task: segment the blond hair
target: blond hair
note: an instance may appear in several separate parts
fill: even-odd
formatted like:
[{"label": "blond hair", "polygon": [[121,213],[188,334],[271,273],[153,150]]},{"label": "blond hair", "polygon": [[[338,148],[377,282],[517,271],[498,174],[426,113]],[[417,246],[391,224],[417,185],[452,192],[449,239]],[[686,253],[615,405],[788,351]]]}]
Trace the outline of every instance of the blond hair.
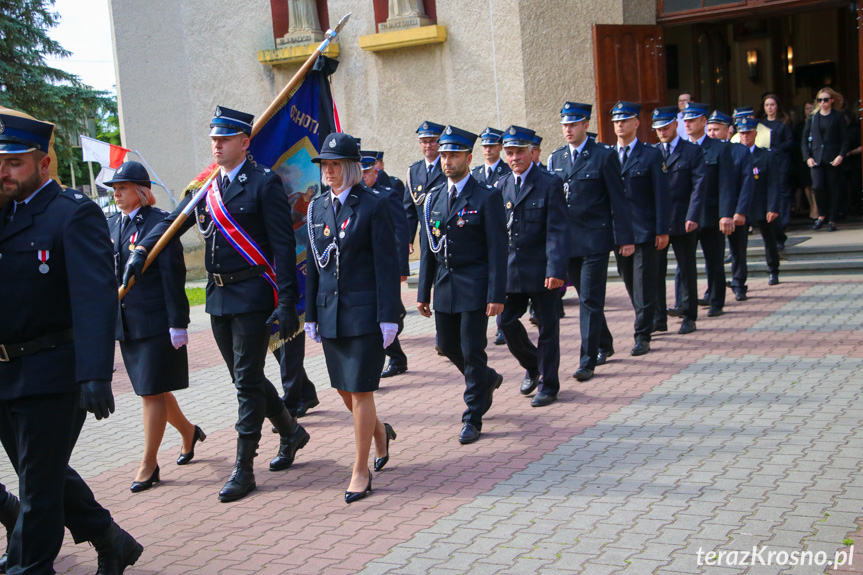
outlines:
[{"label": "blond hair", "polygon": [[828,86],[825,86],[816,93],[816,103],[815,101],[816,111],[818,108],[817,97],[822,93],[827,93],[834,101],[831,108],[836,110],[840,110],[843,108],[844,100],[843,96],[838,92]]},{"label": "blond hair", "polygon": [[146,186],[139,184],[135,184],[135,190],[137,194],[140,199],[142,207],[155,206],[156,200],[150,188]]}]

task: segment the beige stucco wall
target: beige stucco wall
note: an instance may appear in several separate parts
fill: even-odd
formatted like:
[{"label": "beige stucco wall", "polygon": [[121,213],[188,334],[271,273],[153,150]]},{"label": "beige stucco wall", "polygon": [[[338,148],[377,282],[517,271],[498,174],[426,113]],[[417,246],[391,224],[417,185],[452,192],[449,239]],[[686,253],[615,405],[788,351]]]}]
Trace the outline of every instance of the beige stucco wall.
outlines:
[{"label": "beige stucco wall", "polygon": [[[375,33],[371,0],[329,0],[328,9],[332,23],[349,11],[354,14],[340,37],[340,66],[333,78],[333,90],[345,131],[363,138],[364,148],[385,150],[387,170],[401,177],[419,154],[414,131],[423,119],[452,124],[478,133],[488,125],[503,127],[513,123],[534,128],[545,138],[545,154],[561,143],[558,120],[561,103],[567,99],[594,102],[592,27],[593,23],[651,23],[656,6],[649,0],[436,0],[438,24],[446,26],[448,39],[442,44],[371,53],[359,48],[358,36]],[[178,192],[211,160],[206,134],[213,109],[219,104],[255,113],[261,113],[300,66],[269,66],[258,63],[257,50],[274,48],[269,0],[246,0],[241,10],[230,0],[110,0],[115,47],[123,145],[140,151],[168,185]],[[482,161],[477,148],[474,161]]]}]

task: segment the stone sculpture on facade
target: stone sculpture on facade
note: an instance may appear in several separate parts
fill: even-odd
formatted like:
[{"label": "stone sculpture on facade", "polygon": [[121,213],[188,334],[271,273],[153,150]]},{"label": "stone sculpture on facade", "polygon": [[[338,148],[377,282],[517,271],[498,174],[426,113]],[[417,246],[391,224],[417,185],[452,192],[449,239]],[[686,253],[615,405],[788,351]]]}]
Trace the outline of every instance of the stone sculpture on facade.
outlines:
[{"label": "stone sculpture on facade", "polygon": [[384,32],[400,30],[430,25],[432,22],[427,16],[425,12],[422,0],[389,0],[388,6],[389,6],[387,21],[379,25],[380,32]]},{"label": "stone sculpture on facade", "polygon": [[277,41],[278,48],[321,42],[325,38],[320,24],[315,0],[287,0],[289,16],[289,28],[288,33]]}]

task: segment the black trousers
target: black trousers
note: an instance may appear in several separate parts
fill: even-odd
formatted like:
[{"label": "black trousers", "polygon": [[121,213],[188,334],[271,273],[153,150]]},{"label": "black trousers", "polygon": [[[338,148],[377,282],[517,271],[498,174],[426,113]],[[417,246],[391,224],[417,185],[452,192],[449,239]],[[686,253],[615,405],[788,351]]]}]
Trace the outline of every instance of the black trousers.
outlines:
[{"label": "black trousers", "polygon": [[464,376],[466,385],[464,400],[467,406],[461,421],[473,423],[480,430],[482,426],[482,416],[488,411],[492,384],[498,374],[487,365],[487,356],[486,352],[488,319],[484,309],[452,314],[434,311],[439,346],[444,355],[455,365]]},{"label": "black trousers", "polygon": [[657,286],[655,322],[663,324],[667,323],[667,296],[666,285],[667,267],[669,246],[672,249],[677,263],[677,272],[675,276],[675,306],[683,312],[684,317],[693,321],[697,321],[697,264],[696,260],[697,244],[697,236],[696,232],[669,236],[669,244],[666,248],[657,252]]},{"label": "black trousers", "polygon": [[811,169],[812,185],[814,193],[819,217],[826,218],[828,222],[837,222],[839,214],[841,193],[844,186],[842,167],[834,167],[828,164],[820,164]]},{"label": "black trousers", "polygon": [[706,298],[712,308],[722,309],[725,303],[726,287],[726,277],[724,264],[725,250],[725,235],[719,230],[718,226],[700,227],[698,233],[698,239],[701,245],[705,261],[705,266],[707,277],[707,287]]},{"label": "black trousers", "polygon": [[618,271],[624,282],[635,312],[634,333],[635,342],[643,341],[648,343],[651,339],[651,335],[655,313],[656,301],[657,251],[654,243],[635,244],[635,252],[630,257],[623,257],[615,251]]},{"label": "black trousers", "polygon": [[17,573],[54,574],[53,563],[60,551],[64,535],[64,525],[68,528],[75,542],[91,541],[105,533],[112,524],[111,514],[97,503],[91,490],[80,476],[67,464],[88,413],[79,407],[79,393],[75,393],[40,395],[0,401],[0,440],[19,478],[19,494],[21,509],[8,549],[10,571],[14,568]]},{"label": "black trousers", "polygon": [[592,370],[596,367],[597,354],[601,351],[613,354],[613,338],[607,325],[604,310],[606,294],[609,254],[605,253],[571,258],[568,263],[568,275],[579,296],[581,345],[580,350],[580,367]]},{"label": "black trousers", "polygon": [[[542,374],[542,383],[540,390],[551,395],[556,395],[560,389],[559,376],[560,352],[559,323],[559,309],[560,291],[556,289],[529,293],[507,293],[503,311],[500,315],[501,323],[507,346],[520,365],[532,375]],[[532,300],[535,307],[536,316],[539,320],[539,337],[537,345],[534,345],[520,319],[525,313]]]},{"label": "black trousers", "polygon": [[253,313],[210,317],[214,336],[221,354],[228,368],[237,391],[238,404],[238,419],[235,427],[241,439],[260,441],[261,429],[265,417],[275,417],[284,409],[284,405],[272,383],[263,375],[269,340],[269,329],[265,322],[270,314],[266,311]]},{"label": "black trousers", "polygon": [[407,359],[406,355],[401,347],[398,337],[402,332],[404,328],[404,320],[406,316],[406,311],[403,304],[400,301],[400,312],[399,316],[397,336],[389,347],[385,348],[385,353],[392,365],[397,366],[407,366]]},{"label": "black trousers", "polygon": [[305,344],[305,334],[301,333],[288,341],[281,347],[273,352],[274,357],[278,360],[280,367],[281,382],[284,393],[282,400],[285,406],[294,415],[296,415],[300,403],[307,403],[317,399],[316,388],[309,378],[304,368]]},{"label": "black trousers", "polygon": [[[746,283],[748,276],[748,270],[746,258],[746,250],[748,243],[748,234],[741,233],[742,239],[734,237],[738,232],[745,232],[746,227],[738,227],[730,238],[732,249],[732,288],[735,292],[741,291],[746,294],[747,288]],[[769,273],[779,273],[779,257],[774,222],[769,224],[766,220],[760,220],[754,224],[759,230],[764,243],[766,261]],[[738,260],[738,253],[742,253],[743,257]],[[735,242],[740,245],[735,246]]]}]

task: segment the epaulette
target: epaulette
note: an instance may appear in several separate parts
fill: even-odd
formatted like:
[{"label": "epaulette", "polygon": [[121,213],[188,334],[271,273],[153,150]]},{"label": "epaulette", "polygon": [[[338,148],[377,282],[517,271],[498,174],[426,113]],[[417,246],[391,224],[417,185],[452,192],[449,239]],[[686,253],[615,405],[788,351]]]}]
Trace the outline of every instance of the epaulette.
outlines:
[{"label": "epaulette", "polygon": [[412,167],[421,163],[424,163],[425,161],[423,158],[412,163],[410,166],[412,169]]},{"label": "epaulette", "polygon": [[398,177],[394,176],[390,176],[390,179],[397,182],[401,182],[401,181]]},{"label": "epaulette", "polygon": [[256,163],[255,163],[251,165],[253,166],[253,168],[262,173],[267,174],[271,172],[272,170],[266,167]]},{"label": "epaulette", "polygon": [[568,144],[566,144],[564,145],[559,147],[552,152],[552,154],[556,153],[565,149],[568,148]]},{"label": "epaulette", "polygon": [[612,146],[604,143],[600,145],[602,145],[608,150],[612,150],[615,148]]},{"label": "epaulette", "polygon": [[154,206],[150,208],[155,212],[166,216],[170,213],[166,211],[161,209]]},{"label": "epaulette", "polygon": [[82,193],[78,190],[73,188],[66,188],[60,192],[59,196],[75,202],[80,204],[91,200],[88,196]]}]

